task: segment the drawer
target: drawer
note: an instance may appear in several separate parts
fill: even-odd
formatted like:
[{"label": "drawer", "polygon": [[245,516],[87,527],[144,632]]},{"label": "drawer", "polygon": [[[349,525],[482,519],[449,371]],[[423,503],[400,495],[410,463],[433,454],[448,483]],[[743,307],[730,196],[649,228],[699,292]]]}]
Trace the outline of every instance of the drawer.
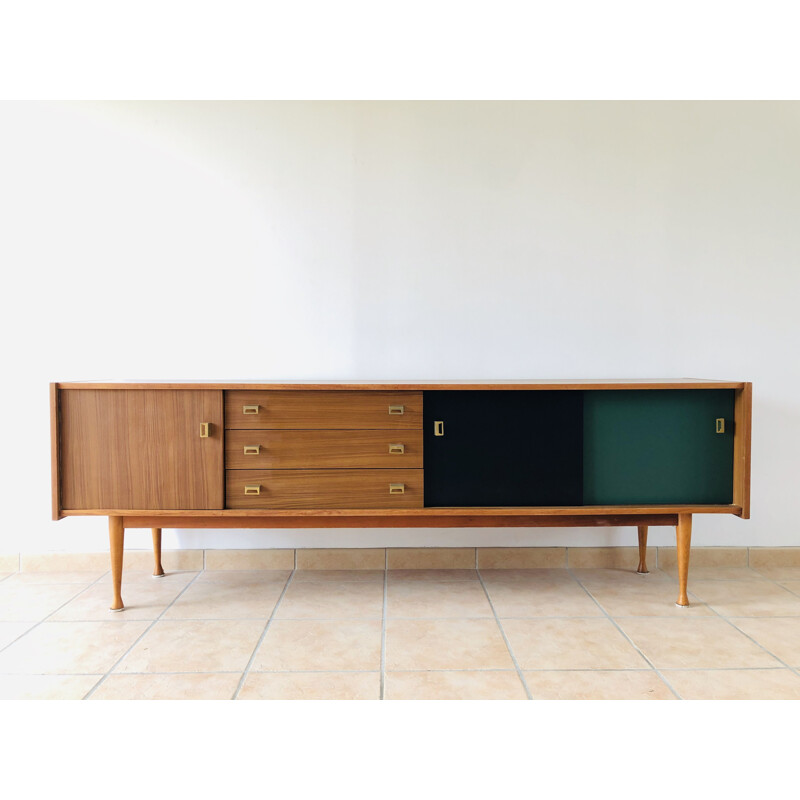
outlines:
[{"label": "drawer", "polygon": [[[227,508],[311,509],[332,508],[362,509],[367,508],[421,508],[423,504],[423,470],[409,469],[367,469],[357,470],[338,469],[334,470],[227,470],[226,475]],[[248,491],[257,492],[245,494],[245,487],[254,487]],[[390,486],[397,492],[402,488],[402,493],[390,493]]]},{"label": "drawer", "polygon": [[231,429],[346,429],[395,430],[422,429],[422,392],[346,391],[321,391],[225,391],[225,427]]},{"label": "drawer", "polygon": [[225,437],[225,464],[227,469],[298,469],[333,468],[422,468],[422,430],[413,430],[396,432],[361,430],[289,430],[285,431],[229,430]]}]

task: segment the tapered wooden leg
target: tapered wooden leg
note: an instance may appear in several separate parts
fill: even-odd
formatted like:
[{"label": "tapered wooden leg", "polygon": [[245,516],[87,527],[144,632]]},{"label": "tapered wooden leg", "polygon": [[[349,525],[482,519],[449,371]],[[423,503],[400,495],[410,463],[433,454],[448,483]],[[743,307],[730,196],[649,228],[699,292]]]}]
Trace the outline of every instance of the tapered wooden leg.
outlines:
[{"label": "tapered wooden leg", "polygon": [[161,552],[162,530],[159,528],[152,528],[153,551],[154,555],[154,568],[153,577],[162,577],[165,575],[161,561]]},{"label": "tapered wooden leg", "polygon": [[113,590],[113,601],[110,611],[121,611],[124,607],[121,596],[121,584],[123,564],[124,538],[124,530],[122,516],[109,516],[109,525],[110,554]]},{"label": "tapered wooden leg", "polygon": [[637,569],[637,573],[642,574],[649,574],[646,563],[646,554],[648,530],[648,526],[640,525],[638,529],[639,557],[639,564]]},{"label": "tapered wooden leg", "polygon": [[677,537],[677,555],[679,586],[679,595],[676,605],[684,607],[689,606],[687,591],[688,574],[692,525],[692,514],[678,514]]}]

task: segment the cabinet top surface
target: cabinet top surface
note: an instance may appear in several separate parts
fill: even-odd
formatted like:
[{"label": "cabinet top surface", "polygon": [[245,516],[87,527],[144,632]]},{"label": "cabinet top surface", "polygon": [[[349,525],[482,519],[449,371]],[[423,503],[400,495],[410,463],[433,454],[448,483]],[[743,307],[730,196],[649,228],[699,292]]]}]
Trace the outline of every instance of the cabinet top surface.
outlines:
[{"label": "cabinet top surface", "polygon": [[278,381],[244,380],[223,381],[215,380],[137,380],[115,379],[92,381],[59,382],[52,384],[58,389],[147,389],[300,390],[382,390],[387,391],[454,390],[577,389],[698,389],[702,388],[723,389],[743,389],[745,382],[691,378],[663,379],[528,379],[385,381],[381,380],[343,381],[294,380]]}]

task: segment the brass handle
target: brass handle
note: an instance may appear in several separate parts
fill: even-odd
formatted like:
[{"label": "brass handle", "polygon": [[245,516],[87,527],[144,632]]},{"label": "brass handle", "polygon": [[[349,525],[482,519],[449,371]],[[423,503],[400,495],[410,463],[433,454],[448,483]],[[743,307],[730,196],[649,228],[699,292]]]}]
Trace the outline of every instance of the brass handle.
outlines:
[{"label": "brass handle", "polygon": [[389,454],[404,454],[404,444],[389,444],[388,448]]},{"label": "brass handle", "polygon": [[250,446],[245,445],[243,448],[244,455],[259,455],[260,449],[260,445]]},{"label": "brass handle", "polygon": [[260,406],[256,404],[257,405],[244,405],[242,413],[246,415],[251,414],[258,414]]},{"label": "brass handle", "polygon": [[260,491],[261,487],[260,485],[244,485],[244,495],[260,495]]},{"label": "brass handle", "polygon": [[716,433],[720,434],[725,433],[725,418],[716,418]]},{"label": "brass handle", "polygon": [[388,412],[391,415],[404,415],[404,405],[390,405]]},{"label": "brass handle", "polygon": [[200,438],[209,438],[210,424],[211,423],[205,422],[200,424]]},{"label": "brass handle", "polygon": [[444,436],[443,421],[434,421],[434,436]]},{"label": "brass handle", "polygon": [[404,490],[405,488],[403,483],[389,483],[389,494],[404,494]]}]

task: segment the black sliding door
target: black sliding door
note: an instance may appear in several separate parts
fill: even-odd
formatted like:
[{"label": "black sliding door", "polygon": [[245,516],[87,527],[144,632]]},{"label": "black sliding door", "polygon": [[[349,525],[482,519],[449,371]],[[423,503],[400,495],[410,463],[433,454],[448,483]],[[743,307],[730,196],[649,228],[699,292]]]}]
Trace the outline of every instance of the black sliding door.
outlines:
[{"label": "black sliding door", "polygon": [[424,506],[566,506],[582,504],[583,459],[583,391],[517,390],[424,391]]}]

